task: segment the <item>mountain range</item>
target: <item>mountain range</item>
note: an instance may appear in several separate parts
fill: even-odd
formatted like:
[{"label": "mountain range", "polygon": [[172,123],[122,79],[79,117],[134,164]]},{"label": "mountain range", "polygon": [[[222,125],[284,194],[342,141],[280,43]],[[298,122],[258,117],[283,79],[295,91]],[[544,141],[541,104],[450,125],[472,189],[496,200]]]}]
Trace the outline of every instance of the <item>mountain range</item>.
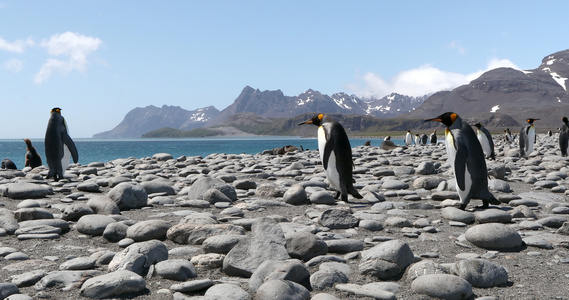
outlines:
[{"label": "mountain range", "polygon": [[[379,99],[361,99],[354,95],[336,93],[330,96],[311,89],[297,96],[286,96],[280,91],[263,91],[246,86],[232,104],[221,111],[211,106],[192,111],[173,106],[135,108],[127,114],[122,122],[110,131],[95,134],[95,138],[132,138],[144,136],[188,136],[223,135],[230,128],[244,134],[279,134],[302,135],[306,129],[299,129],[296,122],[316,112],[331,114],[341,122],[348,130],[365,134],[376,132],[393,132],[410,130],[427,131],[437,127],[437,122],[422,123],[423,119],[437,116],[446,111],[454,111],[470,122],[481,122],[488,128],[497,132],[507,127],[515,128],[521,126],[526,118],[540,118],[535,124],[538,130],[554,129],[561,126],[561,117],[569,113],[569,95],[567,91],[567,79],[569,75],[569,49],[545,56],[538,68],[530,70],[518,70],[510,68],[499,68],[488,71],[469,83],[448,91],[443,91],[421,97],[411,97],[394,93]],[[270,122],[272,128],[264,128]]]}]

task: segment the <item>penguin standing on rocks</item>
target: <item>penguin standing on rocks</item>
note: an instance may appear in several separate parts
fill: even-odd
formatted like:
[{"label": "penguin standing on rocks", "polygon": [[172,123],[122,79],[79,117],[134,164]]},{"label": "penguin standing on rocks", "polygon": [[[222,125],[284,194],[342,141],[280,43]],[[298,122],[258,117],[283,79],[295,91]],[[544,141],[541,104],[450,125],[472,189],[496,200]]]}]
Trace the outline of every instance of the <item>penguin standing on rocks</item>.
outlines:
[{"label": "penguin standing on rocks", "polygon": [[519,141],[520,157],[524,157],[527,159],[533,150],[536,139],[536,135],[535,128],[533,122],[540,119],[534,119],[530,118],[525,121],[527,122],[526,126],[522,127],[519,137]]},{"label": "penguin standing on rocks", "polygon": [[565,115],[562,119],[562,120],[564,124],[561,128],[560,126],[559,142],[561,153],[563,157],[567,156],[568,152],[569,144],[569,121],[568,119]]},{"label": "penguin standing on rocks", "polygon": [[415,145],[420,145],[421,143],[421,139],[418,133],[417,135],[416,133],[414,141],[415,143]]},{"label": "penguin standing on rocks", "polygon": [[49,169],[47,177],[48,179],[52,177],[57,181],[63,177],[66,169],[68,167],[70,158],[73,158],[74,163],[77,163],[78,159],[78,153],[74,142],[68,134],[65,120],[61,114],[61,109],[57,107],[52,109],[45,136],[45,150],[46,158]]},{"label": "penguin standing on rocks", "polygon": [[405,137],[404,141],[406,146],[408,146],[412,145],[412,136],[410,131],[408,130],[405,136]]},{"label": "penguin standing on rocks", "polygon": [[431,144],[436,145],[437,143],[437,139],[436,130],[434,130],[434,131],[430,136],[430,140]]},{"label": "penguin standing on rocks", "polygon": [[33,145],[30,139],[27,138],[23,140],[26,143],[27,149],[25,157],[25,167],[29,167],[34,168],[42,165],[42,160],[39,154]]},{"label": "penguin standing on rocks", "polygon": [[504,130],[505,134],[505,138],[506,142],[513,142],[513,138],[511,132],[509,128],[507,128]]},{"label": "penguin standing on rocks", "polygon": [[445,131],[446,147],[449,161],[453,170],[460,201],[460,209],[464,210],[472,197],[483,201],[481,208],[488,208],[489,204],[499,205],[500,203],[488,189],[487,167],[482,148],[471,126],[465,122],[456,114],[452,112],[448,112],[439,116],[425,121],[437,121],[442,123],[447,126]]},{"label": "penguin standing on rocks", "polygon": [[421,143],[422,145],[426,145],[428,140],[428,136],[427,135],[423,133],[421,136]]},{"label": "penguin standing on rocks", "polygon": [[495,156],[494,145],[492,137],[488,130],[480,123],[477,123],[473,125],[478,128],[477,129],[477,137],[482,147],[484,154],[487,159],[489,158],[493,160],[495,160]]},{"label": "penguin standing on rocks", "polygon": [[347,202],[348,194],[350,194],[354,197],[359,199],[363,198],[353,186],[354,181],[352,170],[354,166],[352,158],[352,149],[347,135],[342,125],[330,117],[323,114],[319,114],[310,119],[300,123],[299,125],[308,124],[312,124],[318,126],[318,145],[320,157],[328,180],[333,187],[338,191],[336,198],[341,195],[341,200]]}]

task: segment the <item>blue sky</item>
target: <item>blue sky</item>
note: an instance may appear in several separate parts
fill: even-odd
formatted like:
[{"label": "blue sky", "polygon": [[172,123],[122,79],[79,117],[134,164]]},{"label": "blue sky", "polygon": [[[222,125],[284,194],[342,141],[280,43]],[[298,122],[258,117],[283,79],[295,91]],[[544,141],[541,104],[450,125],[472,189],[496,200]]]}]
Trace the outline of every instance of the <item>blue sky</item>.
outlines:
[{"label": "blue sky", "polygon": [[326,94],[341,92],[363,96],[384,96],[392,92],[415,95],[450,89],[468,82],[491,68],[505,66],[523,69],[537,68],[546,55],[569,48],[569,19],[566,14],[569,3],[562,1],[216,1],[0,1],[0,99],[3,108],[0,120],[0,138],[43,138],[52,107],[61,107],[72,137],[83,138],[114,128],[130,110],[136,107],[174,105],[190,110],[212,105],[221,110],[231,104],[245,86],[266,90],[282,90],[285,95],[297,95],[311,88]]}]

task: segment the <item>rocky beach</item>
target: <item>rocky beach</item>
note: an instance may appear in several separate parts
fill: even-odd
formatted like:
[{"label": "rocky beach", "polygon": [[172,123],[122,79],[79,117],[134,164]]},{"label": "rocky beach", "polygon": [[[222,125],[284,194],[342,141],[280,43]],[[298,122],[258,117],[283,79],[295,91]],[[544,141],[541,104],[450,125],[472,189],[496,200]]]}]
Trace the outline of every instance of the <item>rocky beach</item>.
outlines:
[{"label": "rocky beach", "polygon": [[569,299],[569,177],[569,158],[561,156],[557,135],[539,134],[535,149],[528,159],[519,159],[518,143],[506,143],[501,136],[494,136],[496,161],[487,161],[490,190],[502,204],[484,210],[476,208],[482,202],[474,198],[465,211],[458,209],[458,199],[444,144],[404,147],[385,150],[375,146],[360,146],[353,148],[355,186],[364,197],[360,199],[349,198],[346,203],[334,199],[334,192],[329,189],[317,151],[295,151],[284,154],[212,154],[205,157],[174,157],[166,152],[143,158],[127,158],[70,167],[62,181],[44,180],[48,170],[43,166],[32,170],[0,170],[0,299],[208,299],[308,299],[317,300],[352,299]]}]

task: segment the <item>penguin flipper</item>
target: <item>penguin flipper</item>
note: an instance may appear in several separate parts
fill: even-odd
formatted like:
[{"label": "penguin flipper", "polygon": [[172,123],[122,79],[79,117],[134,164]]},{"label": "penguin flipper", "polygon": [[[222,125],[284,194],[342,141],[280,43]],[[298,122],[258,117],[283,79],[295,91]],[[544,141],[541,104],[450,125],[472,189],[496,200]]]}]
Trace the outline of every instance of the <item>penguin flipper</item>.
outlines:
[{"label": "penguin flipper", "polygon": [[78,154],[77,149],[73,141],[70,136],[66,133],[65,133],[63,134],[62,135],[62,140],[69,150],[73,159],[74,163],[77,163],[78,161]]},{"label": "penguin flipper", "polygon": [[465,189],[465,181],[466,163],[468,155],[468,150],[463,146],[459,145],[458,149],[457,150],[454,165],[454,172],[457,186],[458,186],[460,190],[464,191]]},{"label": "penguin flipper", "polygon": [[325,170],[329,169],[328,168],[328,163],[331,155],[334,148],[334,144],[333,135],[332,137],[331,135],[326,137],[327,141],[326,141],[323,154],[322,163]]}]

